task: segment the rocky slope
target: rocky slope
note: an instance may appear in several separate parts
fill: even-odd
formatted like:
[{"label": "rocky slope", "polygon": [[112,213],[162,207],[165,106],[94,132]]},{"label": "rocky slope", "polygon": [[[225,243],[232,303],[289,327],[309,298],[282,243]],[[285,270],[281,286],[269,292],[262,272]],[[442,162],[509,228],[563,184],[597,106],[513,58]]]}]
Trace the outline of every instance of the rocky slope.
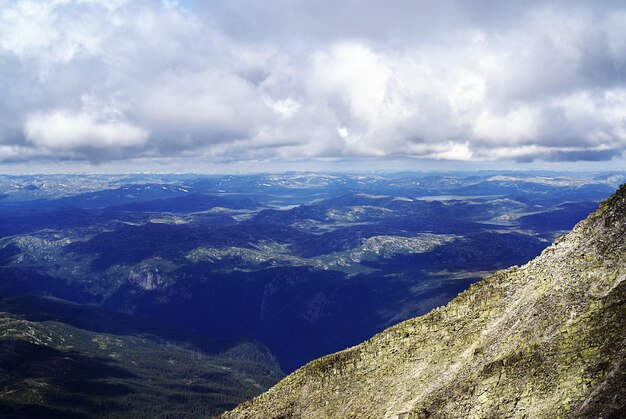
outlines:
[{"label": "rocky slope", "polygon": [[625,417],[626,408],[626,185],[624,185],[595,212],[528,264],[496,273],[475,284],[446,306],[388,329],[360,345],[313,361],[287,377],[269,391],[225,414],[225,418],[348,417],[405,418],[444,417]]}]

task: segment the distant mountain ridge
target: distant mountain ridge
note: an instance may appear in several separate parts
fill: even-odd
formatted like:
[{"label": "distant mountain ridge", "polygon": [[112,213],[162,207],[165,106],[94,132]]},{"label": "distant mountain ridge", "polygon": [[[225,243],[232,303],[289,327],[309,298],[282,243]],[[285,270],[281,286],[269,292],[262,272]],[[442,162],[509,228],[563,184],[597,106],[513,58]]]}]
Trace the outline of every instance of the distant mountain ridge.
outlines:
[{"label": "distant mountain ridge", "polygon": [[327,418],[518,417],[624,417],[626,413],[626,227],[626,184],[586,219],[528,264],[498,272],[479,281],[445,306],[387,329],[362,344],[311,362],[287,377],[268,391],[223,416],[227,418]]}]

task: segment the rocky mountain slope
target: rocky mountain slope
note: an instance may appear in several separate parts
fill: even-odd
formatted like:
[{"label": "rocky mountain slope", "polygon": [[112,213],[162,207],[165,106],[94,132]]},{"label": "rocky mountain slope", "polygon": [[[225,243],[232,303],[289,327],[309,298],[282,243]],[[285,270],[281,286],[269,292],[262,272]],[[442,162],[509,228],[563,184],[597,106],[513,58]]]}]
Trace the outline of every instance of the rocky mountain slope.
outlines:
[{"label": "rocky mountain slope", "polygon": [[624,417],[626,412],[626,186],[624,185],[585,220],[528,264],[498,272],[473,285],[446,306],[388,329],[360,345],[313,361],[287,377],[267,392],[224,415],[228,418],[346,417],[408,418],[441,417]]}]

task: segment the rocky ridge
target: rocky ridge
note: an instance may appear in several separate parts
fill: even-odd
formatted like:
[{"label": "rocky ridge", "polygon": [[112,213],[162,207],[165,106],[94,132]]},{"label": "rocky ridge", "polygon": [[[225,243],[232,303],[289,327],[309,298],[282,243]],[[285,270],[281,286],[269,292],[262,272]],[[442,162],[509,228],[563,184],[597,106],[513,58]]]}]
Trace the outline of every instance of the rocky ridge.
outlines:
[{"label": "rocky ridge", "polygon": [[585,220],[526,265],[498,272],[473,285],[447,305],[390,328],[359,345],[311,362],[287,377],[267,392],[225,414],[224,418],[276,418],[297,417],[318,418],[341,417],[345,418],[500,417],[622,417],[626,414],[626,280],[626,184]]}]

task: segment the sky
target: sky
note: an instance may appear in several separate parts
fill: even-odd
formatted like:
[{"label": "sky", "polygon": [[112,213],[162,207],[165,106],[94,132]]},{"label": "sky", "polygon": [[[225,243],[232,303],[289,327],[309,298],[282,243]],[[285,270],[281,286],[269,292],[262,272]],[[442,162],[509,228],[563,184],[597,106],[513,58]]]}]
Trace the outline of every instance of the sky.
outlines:
[{"label": "sky", "polygon": [[626,168],[626,1],[349,0],[216,0],[212,1],[84,0],[0,0],[0,172],[119,171],[214,171],[374,169],[556,168],[593,170]]}]

